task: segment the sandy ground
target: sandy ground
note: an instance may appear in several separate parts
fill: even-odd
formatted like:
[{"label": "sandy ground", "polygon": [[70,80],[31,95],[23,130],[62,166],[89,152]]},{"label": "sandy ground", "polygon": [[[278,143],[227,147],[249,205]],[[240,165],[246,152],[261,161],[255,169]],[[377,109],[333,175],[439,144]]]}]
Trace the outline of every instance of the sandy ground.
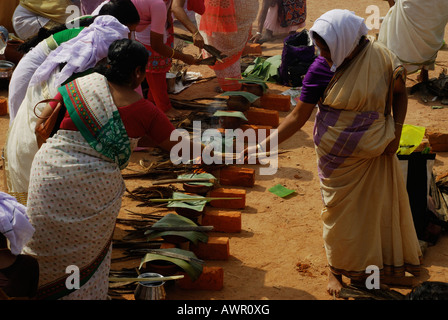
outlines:
[{"label": "sandy ground", "polygon": [[[206,266],[221,266],[224,271],[224,288],[219,291],[195,290],[182,290],[175,285],[167,287],[167,300],[325,300],[334,299],[326,292],[328,268],[322,238],[322,225],[320,214],[322,207],[312,135],[314,116],[290,139],[281,145],[279,149],[289,151],[279,157],[279,170],[274,176],[263,176],[259,174],[258,166],[253,166],[257,173],[255,186],[247,189],[247,206],[242,212],[242,232],[233,234],[213,233],[209,234],[230,237],[230,258],[226,261],[206,261]],[[448,108],[432,110],[431,105],[440,105],[440,101],[424,103],[416,96],[410,96],[406,123],[445,131],[448,118]],[[448,236],[442,235],[436,245],[428,248],[424,257],[422,274],[417,281],[448,281]],[[351,1],[335,0],[308,1],[307,29],[311,27],[315,19],[328,10],[335,8],[349,9],[366,19],[370,14],[365,11],[372,1],[362,0]],[[171,97],[178,99],[193,99],[199,97],[218,97],[214,90],[217,85],[216,78],[212,80],[194,84],[179,94]],[[128,217],[128,210],[143,213],[154,213],[155,209],[138,207],[139,202],[124,196],[122,209],[119,217]],[[262,45],[263,55],[269,56],[280,54],[283,46],[281,38]],[[295,194],[286,199],[280,198],[269,192],[269,188],[279,183],[290,189],[297,190]],[[437,153],[434,170],[437,175],[448,171],[448,152]],[[447,67],[448,51],[446,47],[439,53],[436,70],[430,72],[430,77],[437,77],[442,67]],[[151,185],[151,181],[140,179],[126,179],[127,188],[132,190],[138,187]],[[4,144],[8,126],[9,116],[2,116],[0,120],[0,145]],[[112,264],[112,269],[135,268],[139,267],[140,259]],[[140,152],[133,155],[130,167],[139,169],[139,159],[150,159],[149,153]],[[200,72],[204,78],[215,75],[207,66],[191,66],[188,71]],[[127,226],[117,224],[114,238],[119,241],[126,233]],[[380,9],[381,16],[385,15],[388,9],[387,1],[373,1]],[[269,92],[280,93],[289,88],[269,83]],[[415,83],[415,75],[410,75],[407,84],[409,88]],[[119,298],[133,300],[133,294],[126,294]],[[410,289],[402,288],[394,288],[406,294]],[[120,257],[121,253],[117,248],[114,252],[114,257]],[[196,52],[191,46],[184,49]],[[288,114],[282,111],[281,119]],[[379,30],[371,30],[373,36]],[[158,210],[163,214],[169,210]],[[0,95],[8,95],[4,90]],[[5,191],[3,184],[0,190]]]}]

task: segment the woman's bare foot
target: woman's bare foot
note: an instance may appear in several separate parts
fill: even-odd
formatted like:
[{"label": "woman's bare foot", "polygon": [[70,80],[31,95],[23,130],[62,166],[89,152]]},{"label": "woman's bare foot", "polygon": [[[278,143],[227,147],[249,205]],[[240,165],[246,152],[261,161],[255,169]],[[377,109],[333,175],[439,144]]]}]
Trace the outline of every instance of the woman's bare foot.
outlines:
[{"label": "woman's bare foot", "polygon": [[272,41],[273,37],[273,31],[266,29],[266,30],[262,37],[258,42],[260,44],[264,44],[262,43],[267,42]]},{"label": "woman's bare foot", "polygon": [[327,288],[327,292],[334,297],[338,297],[340,292],[343,287],[342,275],[337,275],[330,271],[329,274],[328,284]]}]

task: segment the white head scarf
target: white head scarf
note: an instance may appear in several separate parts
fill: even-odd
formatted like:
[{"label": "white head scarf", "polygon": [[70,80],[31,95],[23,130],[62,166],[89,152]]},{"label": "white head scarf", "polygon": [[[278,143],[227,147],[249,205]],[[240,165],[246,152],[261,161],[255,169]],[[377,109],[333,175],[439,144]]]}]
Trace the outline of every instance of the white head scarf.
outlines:
[{"label": "white head scarf", "polygon": [[109,47],[113,41],[120,39],[127,38],[130,31],[127,27],[122,24],[113,16],[105,15],[96,18],[92,24],[81,31],[78,36],[66,42],[62,43],[59,47],[52,51],[42,65],[37,69],[30,82],[30,85],[36,85],[43,81],[48,80],[52,72],[58,67],[60,63],[67,63],[56,76],[55,83],[58,87],[74,74],[85,71],[95,66],[101,60],[107,56]]},{"label": "white head scarf", "polygon": [[15,255],[20,254],[24,246],[31,238],[35,231],[34,227],[32,226],[26,213],[26,207],[18,202],[15,198],[3,192],[0,192],[0,232],[9,240],[11,253]]},{"label": "white head scarf", "polygon": [[352,11],[340,9],[334,9],[325,13],[316,20],[310,30],[310,35],[314,42],[313,35],[314,32],[324,39],[330,49],[331,57],[333,64],[331,68],[331,71],[335,72],[345,59],[353,50],[359,42],[362,36],[367,35],[369,30],[365,24],[364,19],[356,15]]}]

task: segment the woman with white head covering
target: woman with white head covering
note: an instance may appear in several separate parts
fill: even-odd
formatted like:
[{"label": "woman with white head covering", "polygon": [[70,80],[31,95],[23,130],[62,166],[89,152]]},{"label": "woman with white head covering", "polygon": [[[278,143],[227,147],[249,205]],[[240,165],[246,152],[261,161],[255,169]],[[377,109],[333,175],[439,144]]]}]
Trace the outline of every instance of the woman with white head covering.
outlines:
[{"label": "woman with white head covering", "polygon": [[23,247],[28,243],[35,231],[26,213],[26,208],[14,198],[6,193],[0,192],[0,290],[4,292],[9,298],[32,298],[35,296],[38,284],[39,272],[39,267],[36,259],[28,255],[22,254]]},{"label": "woman with white head covering", "polygon": [[336,296],[343,286],[342,275],[348,277],[352,282],[365,284],[368,266],[378,266],[383,283],[403,279],[406,271],[414,275],[418,274],[421,261],[421,252],[414,225],[406,188],[396,153],[407,108],[407,100],[404,68],[394,54],[381,44],[366,36],[368,31],[362,18],[347,10],[336,9],[326,13],[315,21],[310,33],[321,54],[328,62],[335,74],[319,103],[314,132],[314,139],[318,161],[318,170],[324,207],[322,211],[324,244],[330,269],[328,292]]}]

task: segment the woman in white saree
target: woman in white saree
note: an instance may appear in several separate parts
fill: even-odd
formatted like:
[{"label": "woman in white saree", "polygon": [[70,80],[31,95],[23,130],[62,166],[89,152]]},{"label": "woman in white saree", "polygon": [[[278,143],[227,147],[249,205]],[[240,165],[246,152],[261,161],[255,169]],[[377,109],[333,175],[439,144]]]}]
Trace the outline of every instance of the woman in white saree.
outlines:
[{"label": "woman in white saree", "polygon": [[394,5],[390,8],[381,25],[378,40],[393,52],[394,52],[406,68],[408,73],[412,73],[421,70],[422,73],[420,77],[423,82],[428,80],[428,70],[433,70],[438,53],[444,44],[444,39],[445,29],[448,22],[448,1],[444,0],[396,0]]}]

